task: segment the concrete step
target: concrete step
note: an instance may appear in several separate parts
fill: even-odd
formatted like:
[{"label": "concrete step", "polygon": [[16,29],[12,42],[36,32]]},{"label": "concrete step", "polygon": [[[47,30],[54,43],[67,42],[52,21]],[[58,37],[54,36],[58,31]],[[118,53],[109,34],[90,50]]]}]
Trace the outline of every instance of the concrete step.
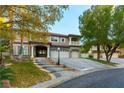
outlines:
[{"label": "concrete step", "polygon": [[53,74],[57,77],[56,78],[63,76],[59,73],[57,72]]},{"label": "concrete step", "polygon": [[65,70],[62,68],[45,68],[52,73],[54,73],[59,72]]},{"label": "concrete step", "polygon": [[36,62],[38,63],[35,64],[42,65],[47,65],[47,63]]},{"label": "concrete step", "polygon": [[55,67],[54,65],[50,65],[46,64],[48,65],[42,65],[43,68],[54,68],[52,67],[56,68]]}]

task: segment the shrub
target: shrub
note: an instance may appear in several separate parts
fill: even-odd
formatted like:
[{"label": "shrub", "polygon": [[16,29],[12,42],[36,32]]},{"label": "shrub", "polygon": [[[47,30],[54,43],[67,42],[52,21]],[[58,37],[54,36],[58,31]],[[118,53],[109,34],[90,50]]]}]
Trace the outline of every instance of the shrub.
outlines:
[{"label": "shrub", "polygon": [[5,56],[5,60],[4,58],[5,63],[13,63],[14,62],[14,58],[13,60],[10,56]]},{"label": "shrub", "polygon": [[89,58],[93,58],[93,55],[91,54],[89,54]]},{"label": "shrub", "polygon": [[2,80],[8,80],[12,81],[14,79],[12,73],[12,72],[10,68],[1,67],[0,70],[0,87],[2,87]]},{"label": "shrub", "polygon": [[1,80],[0,82],[0,88],[2,88],[3,87],[2,82]]}]

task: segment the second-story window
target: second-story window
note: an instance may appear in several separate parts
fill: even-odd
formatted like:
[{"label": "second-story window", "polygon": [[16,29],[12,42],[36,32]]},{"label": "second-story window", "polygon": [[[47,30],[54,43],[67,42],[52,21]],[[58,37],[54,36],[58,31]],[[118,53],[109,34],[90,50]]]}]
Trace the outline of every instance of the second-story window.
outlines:
[{"label": "second-story window", "polygon": [[70,40],[74,41],[78,41],[78,38],[73,38]]},{"label": "second-story window", "polygon": [[51,37],[51,41],[58,42],[58,37]]},{"label": "second-story window", "polygon": [[65,38],[62,38],[61,41],[62,42],[64,43],[65,42]]}]

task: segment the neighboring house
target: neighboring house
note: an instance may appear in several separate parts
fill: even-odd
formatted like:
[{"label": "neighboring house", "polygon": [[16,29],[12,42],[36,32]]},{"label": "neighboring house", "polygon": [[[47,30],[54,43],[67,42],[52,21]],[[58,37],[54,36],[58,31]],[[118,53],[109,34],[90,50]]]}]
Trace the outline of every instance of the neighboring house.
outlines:
[{"label": "neighboring house", "polygon": [[119,53],[119,58],[124,58],[124,48],[119,48],[120,54]]},{"label": "neighboring house", "polygon": [[[97,58],[97,47],[96,46],[92,46],[92,47],[89,52],[89,54],[93,55],[93,58]],[[112,57],[113,58],[118,58],[120,54],[121,51],[118,49],[117,48],[116,53],[115,51]],[[105,54],[102,48],[100,46],[100,52],[101,50],[100,57],[102,58],[106,58]]]},{"label": "neighboring house", "polygon": [[[58,57],[58,48],[60,48],[60,57],[63,58],[79,58],[80,56],[80,35],[74,35],[72,34],[66,35],[54,33],[50,33],[52,34],[49,37],[49,42],[46,44],[36,41],[29,41],[28,43],[28,39],[27,41],[25,37],[25,39],[23,45],[24,43],[23,48],[23,55],[26,56],[31,56],[31,58],[38,57],[56,58]],[[21,42],[20,44],[20,38],[17,38],[13,43],[13,54],[14,56],[18,56],[19,54],[20,46]]]}]

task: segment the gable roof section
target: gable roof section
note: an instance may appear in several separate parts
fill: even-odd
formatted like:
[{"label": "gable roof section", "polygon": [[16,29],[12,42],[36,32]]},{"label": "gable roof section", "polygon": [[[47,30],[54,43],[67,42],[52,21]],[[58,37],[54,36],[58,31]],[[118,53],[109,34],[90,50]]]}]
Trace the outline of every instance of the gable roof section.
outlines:
[{"label": "gable roof section", "polygon": [[68,37],[68,35],[56,33],[51,33],[50,32],[51,36],[55,36],[64,37]]},{"label": "gable roof section", "polygon": [[80,35],[72,34],[67,35],[70,37],[82,37]]},{"label": "gable roof section", "polygon": [[65,34],[54,33],[50,32],[51,36],[55,36],[66,37],[82,37],[80,35],[72,34],[65,35]]}]

